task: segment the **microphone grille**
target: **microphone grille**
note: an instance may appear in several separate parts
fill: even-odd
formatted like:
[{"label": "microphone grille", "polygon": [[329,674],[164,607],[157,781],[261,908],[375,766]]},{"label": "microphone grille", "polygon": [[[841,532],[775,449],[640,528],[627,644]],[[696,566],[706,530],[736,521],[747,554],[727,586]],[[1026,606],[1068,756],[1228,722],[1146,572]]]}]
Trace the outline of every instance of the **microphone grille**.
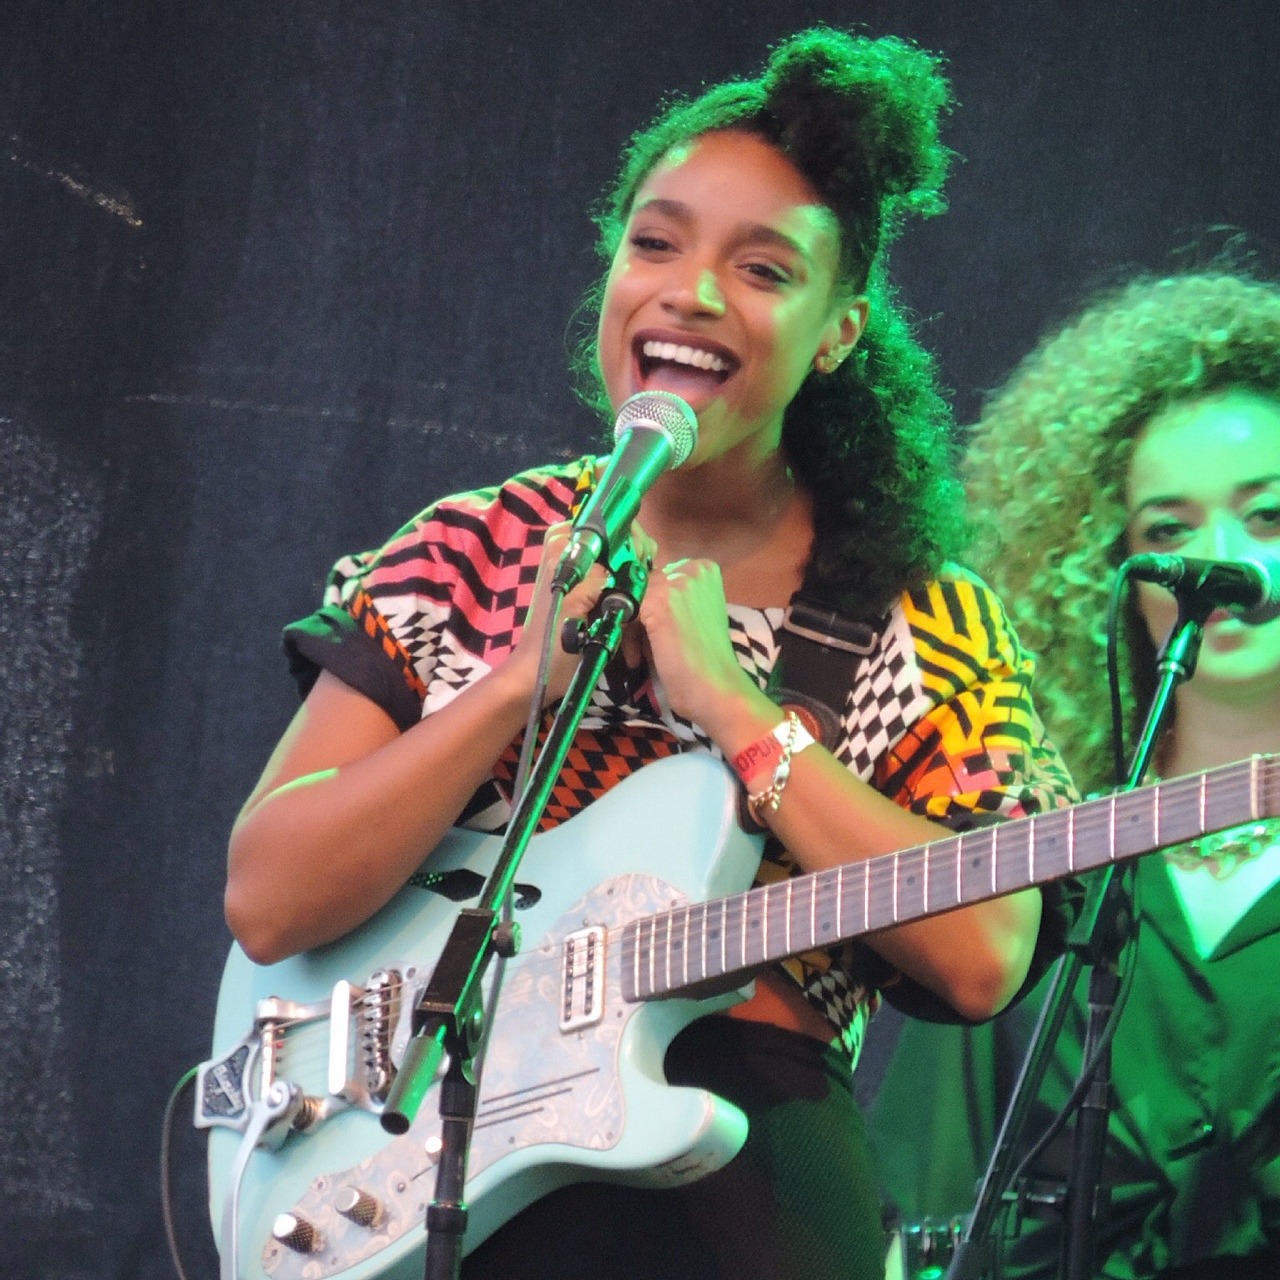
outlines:
[{"label": "microphone grille", "polygon": [[1256,605],[1248,609],[1241,615],[1246,622],[1254,623],[1267,622],[1280,616],[1280,562],[1267,556],[1258,555],[1244,562],[1251,565],[1259,575],[1262,585],[1262,597]]},{"label": "microphone grille", "polygon": [[692,453],[697,441],[697,418],[690,405],[678,395],[663,391],[647,391],[630,396],[620,407],[615,424],[615,440],[625,432],[638,427],[660,430],[669,438],[673,451],[672,468],[682,465]]}]

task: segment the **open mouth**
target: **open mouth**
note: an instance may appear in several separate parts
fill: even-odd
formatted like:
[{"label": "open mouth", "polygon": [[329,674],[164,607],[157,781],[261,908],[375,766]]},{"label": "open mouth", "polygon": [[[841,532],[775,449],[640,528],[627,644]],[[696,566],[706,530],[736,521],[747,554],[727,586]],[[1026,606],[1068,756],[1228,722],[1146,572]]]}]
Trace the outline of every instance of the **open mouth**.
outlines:
[{"label": "open mouth", "polygon": [[643,390],[668,390],[687,399],[714,393],[732,375],[740,361],[725,349],[705,341],[679,342],[641,334],[635,340],[633,347]]},{"label": "open mouth", "polygon": [[1239,612],[1228,608],[1216,608],[1205,621],[1205,626],[1217,626],[1224,623],[1230,622],[1238,624],[1242,627],[1246,625]]}]

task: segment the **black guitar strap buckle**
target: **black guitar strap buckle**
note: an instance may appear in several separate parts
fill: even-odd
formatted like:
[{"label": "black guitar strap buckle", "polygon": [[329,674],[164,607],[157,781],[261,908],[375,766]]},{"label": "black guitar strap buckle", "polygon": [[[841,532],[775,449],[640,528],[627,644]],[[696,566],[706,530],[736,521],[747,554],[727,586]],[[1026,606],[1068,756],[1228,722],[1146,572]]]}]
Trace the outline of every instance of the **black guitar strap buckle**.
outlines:
[{"label": "black guitar strap buckle", "polygon": [[877,649],[885,620],[877,626],[860,619],[848,618],[798,595],[791,600],[783,620],[780,652],[771,678],[771,696],[784,707],[792,706],[803,715],[810,732],[830,750],[838,741],[840,721],[858,666]]},{"label": "black guitar strap buckle", "polygon": [[793,597],[785,613],[782,625],[784,630],[795,636],[823,647],[865,657],[870,655],[876,648],[881,628],[860,620],[848,618],[797,595]]}]

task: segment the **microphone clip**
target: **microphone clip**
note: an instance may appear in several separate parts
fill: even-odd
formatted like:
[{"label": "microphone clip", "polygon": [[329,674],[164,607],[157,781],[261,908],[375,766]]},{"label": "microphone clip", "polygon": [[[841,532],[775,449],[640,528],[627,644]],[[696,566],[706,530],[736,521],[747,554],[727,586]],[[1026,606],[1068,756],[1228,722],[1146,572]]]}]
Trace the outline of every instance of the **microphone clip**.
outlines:
[{"label": "microphone clip", "polygon": [[587,617],[566,619],[561,630],[561,645],[567,653],[580,654],[590,640],[597,639],[602,628],[622,628],[636,616],[648,584],[651,568],[649,562],[638,559],[629,540],[614,554],[609,564],[610,582]]},{"label": "microphone clip", "polygon": [[552,590],[564,596],[581,584],[589,570],[599,559],[605,548],[604,539],[595,529],[584,527],[574,529],[557,565],[552,581]]}]

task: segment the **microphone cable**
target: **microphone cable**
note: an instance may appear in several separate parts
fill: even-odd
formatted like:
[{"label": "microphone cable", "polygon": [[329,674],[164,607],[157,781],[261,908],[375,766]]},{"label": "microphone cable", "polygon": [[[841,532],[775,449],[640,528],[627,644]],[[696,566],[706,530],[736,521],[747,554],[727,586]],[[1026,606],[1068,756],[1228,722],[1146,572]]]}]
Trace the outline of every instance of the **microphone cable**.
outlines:
[{"label": "microphone cable", "polygon": [[1114,574],[1108,603],[1106,633],[1106,664],[1110,706],[1113,785],[1120,786],[1127,776],[1123,707],[1120,686],[1118,653],[1121,603],[1124,599],[1129,577],[1130,561],[1126,560]]}]

